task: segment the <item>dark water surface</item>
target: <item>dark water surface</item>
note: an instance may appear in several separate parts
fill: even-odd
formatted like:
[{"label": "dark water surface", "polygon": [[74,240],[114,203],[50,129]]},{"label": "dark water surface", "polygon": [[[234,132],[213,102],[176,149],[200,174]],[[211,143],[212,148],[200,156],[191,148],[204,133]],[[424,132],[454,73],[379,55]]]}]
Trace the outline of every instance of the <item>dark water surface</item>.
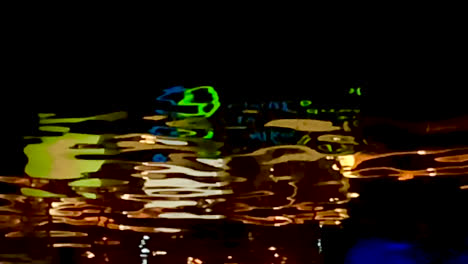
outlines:
[{"label": "dark water surface", "polygon": [[291,100],[235,100],[209,86],[186,88],[176,86],[163,91],[149,104],[136,105],[132,108],[109,107],[110,111],[85,106],[77,111],[50,111],[34,113],[25,123],[29,124],[22,136],[12,135],[5,140],[9,152],[0,171],[0,263],[158,263],[183,264],[222,263],[282,264],[325,263],[467,263],[468,236],[465,217],[468,182],[468,149],[465,117],[421,127],[411,123],[374,122],[371,129],[363,129],[359,99],[364,92],[358,86],[344,90],[339,102],[324,104],[311,99]]}]

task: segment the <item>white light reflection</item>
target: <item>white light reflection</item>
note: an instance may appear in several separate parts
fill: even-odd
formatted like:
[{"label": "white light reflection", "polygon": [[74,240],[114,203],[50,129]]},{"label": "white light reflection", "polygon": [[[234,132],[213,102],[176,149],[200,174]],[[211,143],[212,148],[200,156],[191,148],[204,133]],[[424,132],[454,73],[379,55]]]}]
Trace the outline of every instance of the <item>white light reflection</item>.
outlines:
[{"label": "white light reflection", "polygon": [[182,231],[182,229],[177,228],[173,228],[159,227],[161,228],[157,228],[153,229],[157,232],[168,233],[177,233]]},{"label": "white light reflection", "polygon": [[223,168],[225,167],[225,163],[224,159],[213,159],[201,158],[197,158],[196,160],[201,163],[209,165],[213,167],[219,168]]},{"label": "white light reflection", "polygon": [[190,257],[188,257],[187,260],[187,264],[203,264],[203,261],[199,260],[201,259]]},{"label": "white light reflection", "polygon": [[204,219],[208,220],[221,219],[226,217],[223,215],[197,215],[189,213],[183,212],[173,212],[169,213],[163,213],[159,215],[160,218],[177,219]]},{"label": "white light reflection", "polygon": [[147,258],[150,251],[148,248],[143,248],[146,243],[145,239],[146,240],[150,238],[148,237],[150,236],[144,235],[140,243],[139,248],[141,248],[141,252],[140,256],[142,259],[142,264],[147,264]]},{"label": "white light reflection", "polygon": [[360,196],[360,194],[358,193],[350,192],[352,193],[347,193],[347,197],[350,198],[356,198]]},{"label": "white light reflection", "polygon": [[149,139],[145,140],[140,140],[139,143],[148,144],[156,144],[156,142],[151,140],[147,140]]},{"label": "white light reflection", "polygon": [[[142,171],[141,175],[159,174],[178,173],[199,177],[217,177],[226,175],[226,172],[222,171],[201,171],[181,166],[164,163],[150,162],[143,162],[143,166],[135,166],[134,169]],[[157,167],[162,169],[151,170],[151,167]]]},{"label": "white light reflection", "polygon": [[149,202],[144,205],[145,208],[175,208],[187,206],[196,206],[197,204],[197,202],[196,201],[186,200],[160,200],[156,201],[153,201]]},{"label": "white light reflection", "polygon": [[85,257],[90,259],[95,257],[95,254],[89,251],[86,251],[83,255],[84,257],[85,255]]},{"label": "white light reflection", "polygon": [[179,146],[183,146],[188,145],[188,142],[184,141],[174,140],[170,140],[158,138],[157,141],[158,142],[168,145]]},{"label": "white light reflection", "polygon": [[354,155],[345,155],[341,156],[338,156],[337,158],[341,165],[345,170],[349,170],[354,167],[355,163],[355,159]]},{"label": "white light reflection", "polygon": [[89,248],[92,246],[89,244],[73,243],[54,243],[53,246],[55,248],[69,247],[74,248]]},{"label": "white light reflection", "polygon": [[231,190],[211,190],[191,188],[173,188],[169,189],[165,188],[157,189],[147,189],[143,189],[147,195],[155,197],[167,197],[188,198],[199,197],[214,196],[231,194],[234,192]]},{"label": "white light reflection", "polygon": [[188,187],[192,188],[211,187],[216,187],[225,186],[229,184],[228,182],[205,183],[196,181],[194,180],[183,178],[167,178],[165,179],[149,179],[144,183],[144,187],[146,188],[163,187],[167,188],[168,187]]}]

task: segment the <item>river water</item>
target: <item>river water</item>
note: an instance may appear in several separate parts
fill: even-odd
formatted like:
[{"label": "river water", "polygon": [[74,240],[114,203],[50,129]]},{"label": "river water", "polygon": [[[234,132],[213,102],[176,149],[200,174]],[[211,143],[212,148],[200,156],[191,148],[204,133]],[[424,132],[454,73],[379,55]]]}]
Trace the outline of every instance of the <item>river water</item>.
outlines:
[{"label": "river water", "polygon": [[[466,263],[468,239],[465,224],[468,160],[468,145],[454,144],[415,145],[394,148],[369,141],[362,135],[359,106],[335,107],[318,106],[310,100],[225,102],[211,86],[193,88],[173,87],[165,90],[157,97],[152,110],[90,111],[85,113],[35,112],[33,129],[21,138],[17,153],[10,156],[0,174],[0,263],[168,263],[173,264],[232,263],[244,264],[282,263]],[[359,97],[362,91],[357,87],[349,90],[348,94]]]}]

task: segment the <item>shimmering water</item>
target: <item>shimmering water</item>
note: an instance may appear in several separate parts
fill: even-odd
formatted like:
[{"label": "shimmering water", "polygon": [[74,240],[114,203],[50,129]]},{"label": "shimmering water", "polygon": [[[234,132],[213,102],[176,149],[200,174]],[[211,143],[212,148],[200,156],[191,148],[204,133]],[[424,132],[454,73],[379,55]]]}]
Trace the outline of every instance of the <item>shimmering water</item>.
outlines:
[{"label": "shimmering water", "polygon": [[[0,195],[0,259],[1,263],[229,263],[333,263],[333,254],[347,254],[334,232],[340,232],[353,217],[351,204],[358,203],[365,184],[371,181],[384,181],[390,184],[413,184],[412,193],[437,180],[450,182],[454,192],[466,198],[468,161],[468,147],[461,144],[446,147],[422,146],[414,149],[396,150],[371,144],[363,137],[359,127],[359,109],[317,107],[309,100],[225,104],[212,87],[187,88],[175,87],[166,90],[157,99],[157,104],[153,112],[118,112],[86,114],[38,113],[38,124],[35,131],[24,137],[24,154],[27,158],[22,174],[0,176],[3,191]],[[440,259],[463,258],[463,249],[455,249]],[[464,210],[464,200],[454,200],[449,208]],[[349,263],[358,263],[359,247],[348,258]],[[440,208],[432,208],[436,214],[459,214]],[[379,212],[387,210],[384,203],[377,203]],[[361,89],[354,88],[350,92],[360,97]],[[390,214],[408,212],[398,208]]]}]

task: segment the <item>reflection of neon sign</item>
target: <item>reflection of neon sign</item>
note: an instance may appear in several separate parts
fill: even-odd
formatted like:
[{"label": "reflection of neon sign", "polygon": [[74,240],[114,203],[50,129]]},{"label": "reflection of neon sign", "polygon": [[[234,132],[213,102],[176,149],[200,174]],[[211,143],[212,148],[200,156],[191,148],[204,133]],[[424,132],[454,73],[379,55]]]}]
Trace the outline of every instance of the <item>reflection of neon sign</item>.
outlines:
[{"label": "reflection of neon sign", "polygon": [[300,103],[301,106],[304,107],[311,105],[313,103],[309,100],[302,100]]},{"label": "reflection of neon sign", "polygon": [[[177,114],[182,117],[194,117],[201,116],[207,118],[213,115],[221,105],[219,100],[219,96],[214,88],[210,86],[201,86],[193,88],[185,88],[181,86],[177,86],[165,90],[163,95],[160,96],[156,99],[159,101],[164,101],[168,102],[172,105],[177,106],[189,106],[196,107],[196,111],[194,113],[190,113],[182,112],[178,111]],[[210,101],[199,102],[195,97],[195,93],[198,91],[204,91],[208,93],[211,97]],[[178,95],[183,95],[183,99],[176,101],[178,99],[170,98]],[[157,113],[161,113],[165,111],[156,110]]]},{"label": "reflection of neon sign", "polygon": [[[181,138],[196,137],[198,136],[196,135],[200,133],[200,131],[196,131],[179,128],[174,127],[154,126],[148,132],[152,134],[158,136],[176,137]],[[207,130],[209,131],[204,131],[205,135],[204,134],[203,138],[208,139],[209,139],[213,138],[214,134],[215,133],[211,130]],[[202,137],[202,135],[200,135],[197,137]]]},{"label": "reflection of neon sign", "polygon": [[[286,101],[269,101],[271,102],[263,103],[249,103],[245,102],[245,103],[241,105],[230,104],[226,107],[229,109],[239,107],[243,109],[260,110],[258,111],[267,110],[279,110],[283,112],[293,113],[297,113],[296,111],[289,109],[290,105],[295,103],[290,102]],[[309,100],[304,100],[307,101]]]},{"label": "reflection of neon sign", "polygon": [[258,140],[262,142],[270,142],[274,144],[280,144],[280,143],[285,141],[287,142],[296,137],[296,135],[295,131],[281,132],[272,130],[268,130],[270,131],[257,132],[250,134],[249,137],[254,140]]},{"label": "reflection of neon sign", "polygon": [[[92,134],[69,133],[70,129],[69,124],[73,124],[93,120],[98,120],[111,122],[117,120],[123,119],[127,117],[127,112],[115,112],[96,116],[73,118],[58,118],[52,113],[42,113],[38,115],[40,125],[39,130],[44,131],[66,133],[59,136],[47,136],[39,137],[40,143],[32,143],[24,147],[24,154],[28,157],[28,162],[25,167],[25,171],[30,177],[37,178],[62,179],[72,179],[84,177],[89,173],[97,172],[101,167],[105,160],[89,159],[80,159],[75,156],[88,155],[97,155],[108,154],[108,150],[99,144],[104,136]],[[45,193],[40,193],[25,189],[30,195],[48,195]],[[89,145],[94,147],[85,147]]]},{"label": "reflection of neon sign", "polygon": [[[213,87],[209,86],[201,86],[195,88],[184,90],[184,98],[177,104],[180,106],[197,106],[198,112],[194,114],[182,113],[183,116],[199,116],[201,115],[206,117],[210,117],[220,106],[219,98],[217,93]],[[195,97],[193,93],[198,90],[203,90],[201,89],[205,89],[212,97],[212,101],[208,103],[197,103],[194,101]]]},{"label": "reflection of neon sign", "polygon": [[84,177],[86,173],[95,172],[99,170],[105,160],[85,160],[77,159],[74,155],[84,155],[88,154],[95,155],[104,154],[105,148],[87,149],[76,149],[70,148],[78,144],[96,144],[101,141],[101,136],[97,135],[93,135],[72,133],[68,133],[61,136],[48,136],[40,138],[42,142],[27,145],[24,149],[24,152],[28,158],[28,162],[25,168],[25,172],[30,176],[36,178],[65,179],[71,179]]},{"label": "reflection of neon sign", "polygon": [[[254,104],[246,103],[237,105],[233,104],[228,104],[227,109],[233,109],[237,111],[241,110],[247,115],[239,115],[237,118],[237,124],[241,125],[244,124],[255,123],[255,115],[261,113],[261,111],[279,111],[283,113],[301,114],[305,114],[305,116],[312,116],[315,118],[323,116],[330,118],[336,117],[339,120],[345,120],[354,119],[355,115],[361,111],[357,108],[346,109],[324,108],[318,108],[314,106],[311,100],[302,100],[298,102],[284,101],[276,101]],[[356,90],[355,88],[352,93],[361,94],[361,89]]]},{"label": "reflection of neon sign", "polygon": [[164,162],[168,161],[168,158],[164,155],[160,153],[156,154],[155,154],[152,159],[153,162]]},{"label": "reflection of neon sign", "polygon": [[181,86],[176,86],[165,90],[164,89],[164,94],[158,97],[157,98],[158,101],[166,101],[170,103],[172,105],[177,105],[177,103],[175,100],[167,98],[171,95],[183,92],[186,90]]},{"label": "reflection of neon sign", "polygon": [[359,96],[363,95],[362,94],[361,89],[361,87],[356,87],[358,88],[350,88],[349,93],[350,94],[355,94]]},{"label": "reflection of neon sign", "polygon": [[157,126],[153,126],[149,131],[151,134],[156,135],[160,135],[174,137],[189,137],[198,134],[194,131],[184,129],[169,127]]},{"label": "reflection of neon sign", "polygon": [[208,131],[207,134],[202,138],[208,139],[212,139],[214,135],[214,132],[212,131]]}]

